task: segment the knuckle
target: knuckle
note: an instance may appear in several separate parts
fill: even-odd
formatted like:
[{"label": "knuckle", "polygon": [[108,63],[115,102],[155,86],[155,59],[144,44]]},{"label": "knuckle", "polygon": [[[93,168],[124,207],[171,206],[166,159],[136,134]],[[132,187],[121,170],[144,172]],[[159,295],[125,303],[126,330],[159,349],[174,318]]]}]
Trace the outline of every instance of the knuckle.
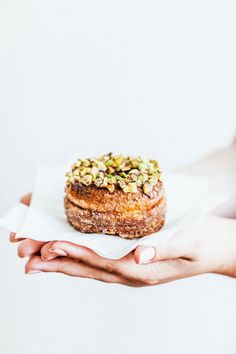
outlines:
[{"label": "knuckle", "polygon": [[50,243],[46,243],[41,249],[41,255],[44,257],[48,257],[46,256],[50,255],[50,249],[54,248],[54,243],[56,242],[48,242]]},{"label": "knuckle", "polygon": [[109,262],[105,265],[106,272],[107,271],[109,273],[115,273],[119,275],[120,275],[120,271],[117,265],[115,264],[117,263]]},{"label": "knuckle", "polygon": [[47,244],[46,245],[45,250],[49,251],[50,250],[56,249],[60,247],[60,241],[52,241]]},{"label": "knuckle", "polygon": [[27,272],[31,270],[32,269],[37,269],[37,266],[40,259],[41,258],[37,256],[35,257],[34,257],[27,262],[25,266],[25,271]]},{"label": "knuckle", "polygon": [[[98,280],[105,283],[109,283],[110,281],[109,282],[109,277],[105,274],[102,272],[98,273],[100,274],[97,273],[96,278]],[[89,274],[89,278],[93,278],[93,274]]]},{"label": "knuckle", "polygon": [[65,270],[66,264],[66,259],[62,258],[58,258],[54,264],[53,262],[54,271],[57,272],[63,272]]},{"label": "knuckle", "polygon": [[143,284],[148,285],[154,285],[152,284],[156,283],[156,279],[150,278],[152,277],[142,276],[144,277],[140,277],[142,278],[140,279]]},{"label": "knuckle", "polygon": [[22,244],[18,245],[17,249],[17,253],[20,258],[23,258],[24,256],[22,250],[22,245],[20,245]]},{"label": "knuckle", "polygon": [[152,266],[154,265],[152,264],[145,266],[145,271],[143,273],[141,277],[142,282],[143,282],[148,285],[154,285],[160,282],[160,280],[158,276],[157,277],[156,267]]},{"label": "knuckle", "polygon": [[157,285],[159,283],[157,279],[147,279],[145,283],[148,285]]},{"label": "knuckle", "polygon": [[44,260],[47,260],[48,252],[46,248],[42,248],[40,254],[41,254],[41,258]]},{"label": "knuckle", "polygon": [[11,232],[9,235],[9,240],[10,242],[14,242],[15,240],[15,233]]},{"label": "knuckle", "polygon": [[28,240],[26,240],[22,241],[18,246],[17,249],[17,253],[20,258],[24,258],[27,254],[31,254],[30,253],[28,249]]}]

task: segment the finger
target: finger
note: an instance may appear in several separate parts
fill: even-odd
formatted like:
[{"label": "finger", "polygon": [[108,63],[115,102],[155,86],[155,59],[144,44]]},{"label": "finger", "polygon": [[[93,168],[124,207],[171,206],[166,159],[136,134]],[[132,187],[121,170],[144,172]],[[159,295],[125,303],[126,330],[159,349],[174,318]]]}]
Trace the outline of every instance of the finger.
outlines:
[{"label": "finger", "polygon": [[116,283],[126,285],[130,285],[135,286],[135,284],[129,283],[126,279],[122,279],[122,277],[117,276],[98,269],[95,269],[80,262],[67,258],[59,257],[61,258],[54,259],[50,261],[43,261],[40,257],[34,256],[26,265],[25,270],[27,274],[32,274],[42,272],[56,272],[71,276],[94,279],[104,282],[111,283]]},{"label": "finger", "polygon": [[27,257],[39,252],[41,248],[45,243],[46,242],[42,242],[29,239],[25,239],[19,244],[18,249],[18,256],[22,258]]},{"label": "finger", "polygon": [[[132,253],[118,260],[114,260],[101,257],[94,252],[85,247],[79,246],[69,242],[56,241],[48,245],[43,246],[41,251],[45,258],[50,257],[51,261],[53,256],[54,258],[57,253],[65,252],[67,256],[73,258],[78,262],[78,260],[82,262],[91,268],[104,271],[111,274],[121,277],[123,280],[125,279],[133,284],[146,285],[155,285],[192,275],[199,274],[199,270],[193,268],[190,262],[184,259],[178,259],[159,261],[150,264],[140,265],[136,263]],[[60,257],[60,259],[67,259],[69,258]]]},{"label": "finger", "polygon": [[96,257],[97,255],[96,253],[86,247],[77,245],[70,242],[64,241],[51,241],[44,245],[41,250],[41,256],[42,260],[50,260],[55,258],[59,256],[67,256],[76,260],[84,261],[87,260],[88,256],[92,256]]},{"label": "finger", "polygon": [[64,251],[64,255],[83,262],[92,267],[101,269],[107,272],[115,274],[134,282],[144,282],[146,285],[159,283],[176,276],[186,272],[183,268],[183,262],[160,262],[147,265],[139,265],[136,263],[132,254],[118,260],[114,260],[101,257],[86,247],[79,246],[69,242],[56,241],[49,246],[48,244],[42,248],[41,253],[45,259],[51,259],[57,255],[62,255]]},{"label": "finger", "polygon": [[23,240],[25,238],[16,238],[16,233],[11,232],[9,236],[9,241],[15,243],[13,242],[18,242]]},{"label": "finger", "polygon": [[[41,254],[41,259],[45,261],[48,261],[52,259],[56,258],[60,256],[69,256],[69,254],[67,252],[60,249],[59,248],[54,251],[52,249],[54,244],[56,244],[56,241],[51,241],[49,242],[48,242],[42,247],[40,252]],[[62,243],[66,243],[68,242],[64,242]]]},{"label": "finger", "polygon": [[21,203],[26,205],[29,206],[31,201],[32,195],[32,193],[28,193],[30,194],[25,195],[22,197],[21,197],[20,201]]},{"label": "finger", "polygon": [[55,242],[50,242],[43,246],[41,250],[41,256],[42,260],[51,260],[57,257],[62,256],[68,257],[78,261],[80,261],[92,267],[101,269],[109,272],[110,273],[115,273],[117,267],[114,266],[115,261],[110,259],[105,258],[98,255],[93,251],[85,247],[74,244],[70,242],[60,241],[53,241]]},{"label": "finger", "polygon": [[139,264],[147,264],[156,261],[156,256],[157,250],[156,252],[156,247],[150,246],[139,246],[135,249],[134,253],[134,257],[135,261]]},{"label": "finger", "polygon": [[54,241],[43,246],[41,250],[41,258],[44,260],[50,260],[56,257],[61,256],[66,256],[78,261],[80,261],[94,268],[99,268],[106,271],[110,273],[115,273],[123,276],[125,275],[123,270],[125,262],[125,258],[119,260],[115,260],[102,257],[97,254],[93,251],[85,247],[74,244],[70,242],[60,241]]},{"label": "finger", "polygon": [[16,235],[16,234],[12,232],[11,232],[9,236],[9,241],[12,242],[16,242],[16,237],[15,239]]},{"label": "finger", "polygon": [[191,258],[190,245],[190,241],[185,232],[181,231],[174,234],[170,239],[165,242],[160,243],[159,246],[138,246],[134,253],[134,257],[135,261],[139,264],[146,264],[155,262],[169,259],[186,258]]},{"label": "finger", "polygon": [[171,259],[143,265],[149,269],[149,274],[146,281],[148,285],[154,285],[161,284],[180,279],[204,273],[204,270],[200,267],[198,263],[186,260],[186,259],[179,258],[175,259]]},{"label": "finger", "polygon": [[192,269],[187,265],[186,261],[181,259],[164,261],[142,266],[150,269],[146,277],[140,281],[136,279],[132,281],[115,274],[109,273],[98,268],[94,268],[72,259],[65,257],[61,257],[48,261],[43,261],[39,256],[35,256],[28,262],[27,262],[25,270],[27,274],[31,274],[43,272],[57,272],[72,276],[94,279],[105,282],[112,283],[117,283],[135,287],[156,285],[203,273],[198,268]]},{"label": "finger", "polygon": [[100,256],[91,250],[85,247],[74,244],[70,242],[59,241],[55,241],[42,247],[41,252],[41,257],[45,260],[51,260],[56,257],[64,255],[78,261],[80,261],[89,266],[93,268],[99,269],[122,277],[132,282],[136,282],[140,283],[145,282],[146,278],[149,277],[149,270],[146,266],[139,265],[135,262],[133,254],[131,253],[126,256],[122,258],[117,260],[105,258]]},{"label": "finger", "polygon": [[165,245],[164,247],[144,246],[138,246],[135,251],[134,253],[134,257],[137,263],[140,264],[147,264],[170,259],[175,259],[183,257],[183,253],[181,249],[178,249],[174,247],[176,246],[169,244],[171,245]]}]

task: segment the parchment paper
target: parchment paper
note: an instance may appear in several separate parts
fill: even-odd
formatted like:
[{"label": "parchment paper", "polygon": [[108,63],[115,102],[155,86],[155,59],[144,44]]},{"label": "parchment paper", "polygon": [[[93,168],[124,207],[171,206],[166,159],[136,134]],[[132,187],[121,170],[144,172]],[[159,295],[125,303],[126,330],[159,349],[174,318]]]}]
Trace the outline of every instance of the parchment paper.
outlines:
[{"label": "parchment paper", "polygon": [[164,227],[157,233],[135,240],[129,240],[116,236],[97,234],[87,234],[81,233],[73,229],[68,223],[65,216],[63,202],[65,182],[65,174],[66,170],[65,166],[49,167],[39,167],[34,185],[32,202],[30,207],[20,204],[16,205],[9,213],[0,220],[0,225],[13,232],[16,232],[18,238],[24,237],[42,241],[61,240],[65,240],[88,247],[100,255],[108,258],[119,259],[137,247],[137,245],[157,245],[163,242],[175,232],[184,228],[193,226],[201,221],[204,214],[223,202],[228,198],[228,195],[213,195],[209,193],[208,183],[206,177],[195,177],[174,173],[163,173],[162,178],[165,185],[165,191],[167,199],[167,208],[166,221]]}]

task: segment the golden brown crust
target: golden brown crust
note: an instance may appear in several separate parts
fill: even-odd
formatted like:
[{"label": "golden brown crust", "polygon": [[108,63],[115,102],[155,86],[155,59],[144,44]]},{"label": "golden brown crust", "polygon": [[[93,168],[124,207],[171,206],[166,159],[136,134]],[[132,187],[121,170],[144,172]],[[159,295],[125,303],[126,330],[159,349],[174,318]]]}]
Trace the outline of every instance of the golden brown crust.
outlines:
[{"label": "golden brown crust", "polygon": [[126,238],[136,238],[148,235],[158,231],[163,226],[165,219],[165,214],[166,202],[164,194],[163,183],[159,180],[153,190],[152,198],[148,197],[140,188],[137,193],[125,193],[121,190],[117,189],[111,194],[106,188],[97,188],[93,186],[88,186],[78,183],[66,188],[66,196],[64,201],[66,214],[69,222],[74,228],[82,232],[91,233],[99,233],[117,235]]},{"label": "golden brown crust", "polygon": [[159,202],[151,209],[140,212],[127,212],[123,213],[101,212],[83,209],[71,202],[66,196],[64,201],[66,213],[68,220],[73,227],[81,232],[90,233],[100,233],[105,234],[118,235],[124,238],[137,238],[149,235],[160,230],[164,223],[165,219],[165,209],[166,203],[164,197],[160,198]]},{"label": "golden brown crust", "polygon": [[146,211],[154,207],[159,201],[163,197],[164,193],[163,183],[160,181],[158,181],[153,190],[152,194],[152,198],[143,193],[142,188],[139,188],[136,193],[125,193],[120,189],[116,189],[113,193],[109,193],[107,189],[103,188],[97,188],[93,186],[86,186],[82,184],[78,183],[66,188],[66,193],[69,200],[81,208],[93,211],[106,212],[112,211],[113,213],[136,212]]}]

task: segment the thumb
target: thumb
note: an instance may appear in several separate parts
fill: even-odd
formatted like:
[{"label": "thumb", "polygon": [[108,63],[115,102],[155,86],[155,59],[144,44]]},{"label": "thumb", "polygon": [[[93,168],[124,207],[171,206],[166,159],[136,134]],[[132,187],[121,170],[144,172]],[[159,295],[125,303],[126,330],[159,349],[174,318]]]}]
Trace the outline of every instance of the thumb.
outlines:
[{"label": "thumb", "polygon": [[182,236],[182,232],[178,232],[173,235],[170,239],[160,243],[158,246],[152,245],[145,246],[141,245],[135,249],[134,256],[136,263],[141,264],[146,264],[169,259],[174,259],[182,257],[186,257],[188,253],[188,245]]}]

